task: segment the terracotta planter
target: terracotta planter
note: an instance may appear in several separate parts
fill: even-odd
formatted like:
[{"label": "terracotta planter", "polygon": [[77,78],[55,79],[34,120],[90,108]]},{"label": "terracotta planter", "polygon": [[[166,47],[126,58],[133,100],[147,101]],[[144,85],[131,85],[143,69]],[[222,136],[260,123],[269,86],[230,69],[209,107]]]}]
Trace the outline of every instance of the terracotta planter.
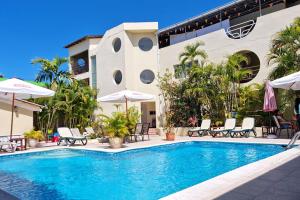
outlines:
[{"label": "terracotta planter", "polygon": [[123,143],[123,138],[113,137],[114,138],[109,138],[109,141],[110,147],[114,149],[121,148]]},{"label": "terracotta planter", "polygon": [[175,134],[173,133],[166,133],[166,140],[169,141],[174,141],[175,139]]},{"label": "terracotta planter", "polygon": [[29,147],[33,147],[33,148],[37,147],[38,143],[39,142],[35,139],[28,139],[28,143]]}]

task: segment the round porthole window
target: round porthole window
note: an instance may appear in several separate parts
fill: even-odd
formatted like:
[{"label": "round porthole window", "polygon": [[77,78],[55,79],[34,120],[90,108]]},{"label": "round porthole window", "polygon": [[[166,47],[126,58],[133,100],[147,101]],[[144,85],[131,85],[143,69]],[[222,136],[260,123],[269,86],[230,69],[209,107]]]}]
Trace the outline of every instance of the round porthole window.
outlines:
[{"label": "round porthole window", "polygon": [[247,50],[243,51],[238,52],[238,54],[240,54],[244,56],[247,60],[247,62],[243,61],[244,62],[240,63],[242,69],[244,69],[250,71],[251,73],[244,76],[240,81],[240,83],[245,83],[249,82],[255,78],[259,72],[260,70],[260,62],[259,58],[254,52]]},{"label": "round porthole window", "polygon": [[154,75],[153,71],[149,70],[145,70],[141,72],[140,76],[140,80],[145,84],[151,84],[155,78],[155,73]]},{"label": "round porthole window", "polygon": [[148,51],[152,49],[153,45],[153,41],[149,38],[143,37],[145,38],[141,38],[138,43],[140,49],[144,51]]},{"label": "round porthole window", "polygon": [[113,40],[113,44],[112,42],[114,52],[118,52],[120,50],[121,46],[121,39],[120,38],[116,38]]},{"label": "round porthole window", "polygon": [[114,79],[114,80],[117,85],[121,83],[122,79],[122,72],[120,70],[116,70],[118,71],[115,71],[113,75]]},{"label": "round porthole window", "polygon": [[79,58],[77,61],[77,63],[80,68],[84,67],[86,63],[84,59],[83,58]]}]

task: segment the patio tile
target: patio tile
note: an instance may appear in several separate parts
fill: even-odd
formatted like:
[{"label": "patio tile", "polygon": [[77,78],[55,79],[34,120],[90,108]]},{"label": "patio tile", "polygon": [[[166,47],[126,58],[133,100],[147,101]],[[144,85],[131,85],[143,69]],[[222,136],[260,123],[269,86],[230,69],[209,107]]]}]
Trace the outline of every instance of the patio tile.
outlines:
[{"label": "patio tile", "polygon": [[236,192],[232,192],[225,194],[218,198],[215,199],[218,200],[252,200],[253,198],[253,196],[251,195],[244,194]]},{"label": "patio tile", "polygon": [[295,193],[279,191],[267,191],[267,192],[255,198],[254,200],[298,200],[300,199],[300,195],[299,193]]}]

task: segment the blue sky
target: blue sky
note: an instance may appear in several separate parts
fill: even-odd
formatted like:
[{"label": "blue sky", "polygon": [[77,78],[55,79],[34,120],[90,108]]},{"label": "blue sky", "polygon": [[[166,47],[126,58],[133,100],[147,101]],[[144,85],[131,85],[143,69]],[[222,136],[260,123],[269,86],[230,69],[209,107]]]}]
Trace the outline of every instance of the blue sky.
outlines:
[{"label": "blue sky", "polygon": [[0,74],[3,74],[6,78],[16,77],[33,81],[40,67],[29,64],[31,60],[37,57],[42,57],[50,59],[56,56],[67,56],[67,50],[62,47],[67,44],[85,35],[92,34],[102,34],[108,29],[124,22],[132,22],[155,21],[159,22],[159,27],[162,28],[186,19],[199,14],[205,11],[227,3],[229,0],[208,1],[206,0],[183,0],[185,1],[174,0],[74,0],[2,0],[0,8]]}]

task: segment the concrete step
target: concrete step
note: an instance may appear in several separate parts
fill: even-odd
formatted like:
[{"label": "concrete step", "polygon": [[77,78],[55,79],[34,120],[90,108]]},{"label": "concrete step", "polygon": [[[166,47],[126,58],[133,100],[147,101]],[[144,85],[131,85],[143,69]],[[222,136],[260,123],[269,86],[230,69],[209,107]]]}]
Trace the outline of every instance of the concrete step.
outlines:
[{"label": "concrete step", "polygon": [[156,129],[157,128],[150,128],[149,131],[149,135],[157,135],[158,133]]}]

